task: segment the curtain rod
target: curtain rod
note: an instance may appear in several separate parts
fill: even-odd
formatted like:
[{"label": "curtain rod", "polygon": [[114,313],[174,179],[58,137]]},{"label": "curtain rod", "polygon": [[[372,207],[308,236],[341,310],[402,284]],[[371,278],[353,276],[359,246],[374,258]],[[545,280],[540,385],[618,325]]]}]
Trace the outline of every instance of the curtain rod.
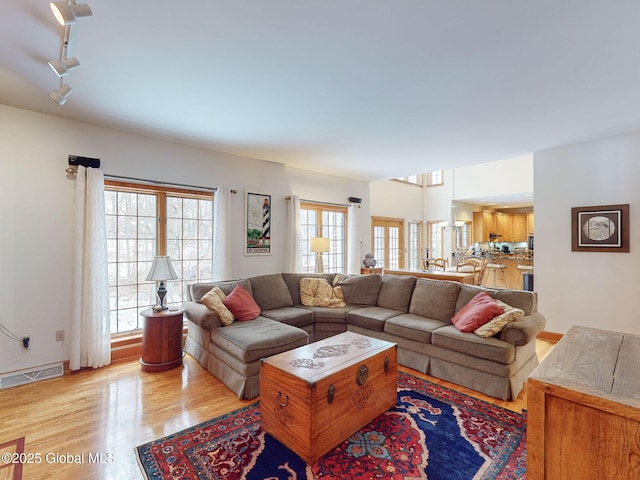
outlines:
[{"label": "curtain rod", "polygon": [[[193,189],[198,190],[209,192],[213,192],[217,191],[217,187],[205,187],[190,185],[168,182],[162,182],[144,179],[129,177],[105,174],[104,178],[109,180],[124,181],[130,181],[144,184],[148,184],[160,186],[176,187]],[[238,190],[232,189],[230,193],[236,194]]]},{"label": "curtain rod", "polygon": [[[300,199],[301,202],[316,204],[321,205],[337,206],[342,207],[348,207],[352,205],[353,204],[344,204],[328,202],[304,199]],[[285,200],[291,200],[292,196],[284,196]]]}]

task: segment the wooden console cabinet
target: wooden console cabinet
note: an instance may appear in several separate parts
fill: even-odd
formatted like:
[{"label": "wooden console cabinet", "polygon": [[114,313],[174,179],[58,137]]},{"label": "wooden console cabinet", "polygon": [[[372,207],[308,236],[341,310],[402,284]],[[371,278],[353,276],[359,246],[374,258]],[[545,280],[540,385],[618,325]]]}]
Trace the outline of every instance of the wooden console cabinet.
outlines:
[{"label": "wooden console cabinet", "polygon": [[383,268],[373,268],[361,267],[361,269],[360,273],[363,274],[383,274]]},{"label": "wooden console cabinet", "polygon": [[528,423],[527,430],[527,480],[571,480],[640,479],[640,336],[573,326],[528,379],[527,392]]},{"label": "wooden console cabinet", "polygon": [[142,370],[155,372],[167,370],[180,366],[183,360],[183,351],[182,347],[183,335],[183,315],[184,309],[156,311],[150,308],[140,312],[143,319],[142,356],[140,362]]}]

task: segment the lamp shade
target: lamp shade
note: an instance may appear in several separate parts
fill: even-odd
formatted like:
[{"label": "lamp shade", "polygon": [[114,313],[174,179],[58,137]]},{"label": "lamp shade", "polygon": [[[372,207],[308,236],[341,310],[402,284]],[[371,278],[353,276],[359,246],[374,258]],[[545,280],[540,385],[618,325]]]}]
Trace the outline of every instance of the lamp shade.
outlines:
[{"label": "lamp shade", "polygon": [[311,237],[310,250],[312,252],[318,253],[329,252],[330,250],[330,245],[329,238],[325,237]]},{"label": "lamp shade", "polygon": [[69,4],[65,1],[50,2],[51,9],[57,21],[64,26],[74,23],[77,19],[91,16],[92,12],[90,8],[87,4]]},{"label": "lamp shade", "polygon": [[169,256],[156,256],[154,260],[150,271],[146,278],[147,281],[159,281],[174,280],[179,278],[172,266]]}]

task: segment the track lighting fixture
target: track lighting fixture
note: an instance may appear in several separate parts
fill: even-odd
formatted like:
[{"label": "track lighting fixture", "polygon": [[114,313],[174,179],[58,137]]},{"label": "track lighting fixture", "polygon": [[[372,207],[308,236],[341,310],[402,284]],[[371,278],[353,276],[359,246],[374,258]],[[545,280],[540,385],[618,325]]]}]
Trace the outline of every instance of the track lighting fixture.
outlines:
[{"label": "track lighting fixture", "polygon": [[49,97],[54,101],[60,105],[64,105],[66,103],[68,96],[73,92],[70,86],[61,82],[60,87],[56,90],[49,93]]},{"label": "track lighting fixture", "polygon": [[81,18],[92,16],[92,12],[90,8],[87,4],[78,4],[72,3],[70,4],[65,1],[50,2],[50,6],[53,13],[60,25],[66,26],[75,23],[76,19]]},{"label": "track lighting fixture", "polygon": [[60,78],[68,74],[71,69],[77,68],[80,64],[76,58],[72,57],[67,59],[61,60],[52,60],[48,62],[49,65]]},{"label": "track lighting fixture", "polygon": [[76,19],[91,16],[92,12],[88,5],[84,4],[76,4],[74,0],[50,2],[51,9],[57,21],[63,26],[62,33],[62,42],[60,50],[60,56],[58,60],[52,60],[48,62],[49,65],[60,79],[60,85],[58,89],[49,93],[49,97],[59,105],[64,105],[73,90],[66,84],[64,84],[62,78],[68,74],[71,70],[77,68],[80,64],[76,57],[67,58],[71,26]]}]

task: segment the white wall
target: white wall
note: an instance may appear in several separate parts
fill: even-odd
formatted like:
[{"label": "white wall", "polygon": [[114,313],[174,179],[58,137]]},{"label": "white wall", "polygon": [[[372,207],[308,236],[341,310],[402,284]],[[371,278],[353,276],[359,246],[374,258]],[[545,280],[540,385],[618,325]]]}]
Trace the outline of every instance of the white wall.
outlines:
[{"label": "white wall", "polygon": [[455,170],[455,199],[479,198],[489,196],[494,197],[516,193],[534,192],[533,154],[525,156],[457,168]]},{"label": "white wall", "polygon": [[[356,210],[359,240],[369,243],[369,184],[288,168],[276,163],[253,160],[103,128],[0,105],[0,291],[0,323],[17,335],[31,337],[31,348],[25,351],[20,344],[0,333],[0,374],[69,359],[64,343],[55,342],[55,330],[67,329],[70,315],[71,282],[73,181],[66,178],[67,156],[71,154],[100,158],[105,174],[200,186],[228,186],[239,191],[232,201],[232,214],[235,221],[232,234],[232,276],[236,278],[282,271],[284,260],[283,248],[286,204],[285,196],[295,194],[304,199],[346,204],[349,195],[363,198],[361,208]],[[273,203],[272,216],[273,253],[269,256],[245,257],[242,253],[244,222],[244,196],[247,191],[271,194]],[[356,265],[362,259],[353,259]]]},{"label": "white wall", "polygon": [[[640,334],[640,284],[638,277],[640,261],[640,189],[637,182],[640,177],[640,132],[638,132],[534,153],[535,204],[535,264],[534,283],[539,295],[539,309],[547,319],[546,331],[564,333],[574,324],[629,333]],[[630,253],[571,252],[571,208],[575,207],[630,203]]]},{"label": "white wall", "polygon": [[423,188],[418,186],[396,181],[376,181],[370,184],[371,214],[375,216],[391,218],[402,218],[406,220],[422,221],[424,217],[424,211]]}]

